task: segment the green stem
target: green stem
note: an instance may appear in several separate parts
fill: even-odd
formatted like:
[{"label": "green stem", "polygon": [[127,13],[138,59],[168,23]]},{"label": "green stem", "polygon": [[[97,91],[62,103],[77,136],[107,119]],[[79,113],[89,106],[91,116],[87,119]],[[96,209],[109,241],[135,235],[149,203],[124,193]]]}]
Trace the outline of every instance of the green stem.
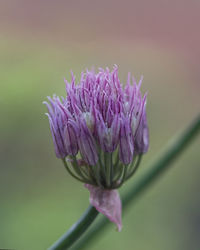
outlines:
[{"label": "green stem", "polygon": [[131,170],[126,177],[125,180],[127,180],[132,177],[135,173],[139,166],[143,155],[141,153],[138,157],[136,162],[134,166],[133,165],[133,169],[131,169]]},{"label": "green stem", "polygon": [[50,247],[49,250],[61,250],[68,249],[87,229],[97,216],[98,215],[98,211],[92,206],[90,205],[83,215],[63,236]]},{"label": "green stem", "polygon": [[[145,169],[150,169],[130,186],[129,190],[122,196],[123,210],[126,210],[129,205],[140,195],[159,177],[165,172],[170,165],[187,147],[192,140],[198,135],[200,128],[200,114],[185,131],[184,133],[177,138],[174,138],[172,142],[168,145],[165,151],[161,153],[157,160],[151,164]],[[89,249],[88,246],[91,242],[95,241],[97,237],[100,233],[104,233],[106,226],[110,225],[109,221],[104,217],[98,222],[91,229],[85,236],[85,237],[78,242],[73,249]]]},{"label": "green stem", "polygon": [[112,187],[113,173],[113,153],[110,153],[110,183]]},{"label": "green stem", "polygon": [[72,166],[73,166],[76,173],[82,178],[85,183],[91,183],[92,184],[90,180],[89,181],[88,176],[84,176],[84,175],[80,169],[82,168],[78,165],[78,163],[76,157],[77,156],[72,156],[73,161]]},{"label": "green stem", "polygon": [[79,181],[85,183],[84,180],[75,175],[70,169],[65,159],[63,158],[62,160],[66,170],[67,170],[70,175]]},{"label": "green stem", "polygon": [[111,160],[111,156],[112,157],[111,153],[104,152],[106,153],[104,153],[105,161],[106,175],[106,185],[109,189],[111,183],[110,180],[111,171],[110,173]]}]

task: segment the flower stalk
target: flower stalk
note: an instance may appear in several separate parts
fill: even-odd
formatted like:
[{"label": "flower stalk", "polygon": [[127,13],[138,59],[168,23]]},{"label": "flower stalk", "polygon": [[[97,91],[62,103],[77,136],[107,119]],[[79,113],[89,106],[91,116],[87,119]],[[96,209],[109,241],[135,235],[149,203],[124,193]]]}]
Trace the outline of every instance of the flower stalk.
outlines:
[{"label": "flower stalk", "polygon": [[48,249],[51,250],[62,250],[69,249],[69,248],[74,242],[78,240],[80,236],[84,233],[93,221],[94,221],[98,214],[98,212],[94,207],[90,205],[88,208],[79,220],[68,230],[66,234],[65,234]]}]

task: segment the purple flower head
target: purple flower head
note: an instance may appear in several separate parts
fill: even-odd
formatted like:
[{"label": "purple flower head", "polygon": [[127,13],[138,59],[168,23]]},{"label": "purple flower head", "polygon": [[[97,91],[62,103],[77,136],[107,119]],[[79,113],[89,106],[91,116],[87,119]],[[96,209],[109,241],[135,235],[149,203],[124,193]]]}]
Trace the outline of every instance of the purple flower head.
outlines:
[{"label": "purple flower head", "polygon": [[[73,73],[71,83],[68,83],[65,79],[67,95],[65,99],[54,96],[48,98],[49,103],[45,102],[48,109],[48,115],[56,156],[63,159],[70,174],[79,180],[87,184],[91,193],[92,201],[97,210],[102,211],[106,210],[105,203],[95,198],[95,193],[101,197],[103,191],[107,190],[117,189],[134,173],[142,154],[147,152],[149,143],[148,127],[145,108],[146,104],[146,95],[142,96],[140,90],[142,80],[137,84],[133,77],[132,81],[129,73],[127,82],[125,85],[120,82],[118,75],[118,69],[115,65],[112,71],[107,68],[105,70],[100,68],[98,73],[91,71],[82,72],[79,83],[75,84],[75,78]],[[113,193],[113,201],[117,201],[118,209],[115,214],[115,218],[111,218],[110,211],[112,204],[104,214],[106,215],[120,227],[120,220],[119,215],[121,210],[121,206],[115,192],[106,192],[105,197],[111,197]],[[103,209],[99,204],[103,204]]]}]

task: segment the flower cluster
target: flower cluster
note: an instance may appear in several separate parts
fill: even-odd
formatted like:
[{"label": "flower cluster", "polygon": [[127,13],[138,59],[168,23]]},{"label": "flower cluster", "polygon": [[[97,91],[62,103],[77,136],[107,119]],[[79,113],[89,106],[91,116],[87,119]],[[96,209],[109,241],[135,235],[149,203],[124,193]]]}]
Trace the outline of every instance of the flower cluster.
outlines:
[{"label": "flower cluster", "polygon": [[128,75],[127,83],[123,86],[120,81],[118,75],[118,69],[116,65],[111,73],[107,67],[106,70],[100,69],[97,74],[93,71],[82,72],[80,82],[76,85],[73,73],[71,83],[69,83],[65,80],[66,85],[67,97],[61,99],[55,95],[53,98],[48,97],[50,104],[45,102],[48,108],[48,114],[55,150],[56,156],[63,159],[65,165],[70,174],[79,180],[93,187],[99,187],[103,190],[110,190],[115,189],[121,186],[123,182],[132,176],[139,164],[142,154],[147,152],[149,143],[148,134],[148,130],[145,107],[146,103],[146,95],[142,96],[140,90],[142,79],[138,83]]}]

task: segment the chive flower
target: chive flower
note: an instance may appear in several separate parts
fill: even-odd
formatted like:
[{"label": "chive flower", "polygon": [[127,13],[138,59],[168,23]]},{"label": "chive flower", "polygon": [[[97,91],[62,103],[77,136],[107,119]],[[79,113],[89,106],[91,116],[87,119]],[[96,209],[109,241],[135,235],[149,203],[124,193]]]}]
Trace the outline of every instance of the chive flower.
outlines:
[{"label": "chive flower", "polygon": [[110,220],[116,224],[119,231],[121,230],[121,201],[117,189],[134,174],[139,165],[142,154],[148,152],[149,140],[147,119],[145,110],[146,100],[146,94],[142,97],[140,90],[142,79],[137,84],[134,78],[132,78],[129,72],[126,84],[122,84],[119,79],[117,66],[115,66],[111,72],[108,68],[104,69],[100,68],[98,73],[91,71],[82,72],[79,83],[75,84],[75,78],[72,72],[71,83],[65,81],[67,94],[66,98],[60,98],[54,95],[52,98],[48,97],[49,102],[44,102],[48,109],[48,115],[56,156],[62,159],[66,168],[71,175],[78,180],[84,183],[86,188],[90,191],[90,203],[100,212],[107,216]]}]

